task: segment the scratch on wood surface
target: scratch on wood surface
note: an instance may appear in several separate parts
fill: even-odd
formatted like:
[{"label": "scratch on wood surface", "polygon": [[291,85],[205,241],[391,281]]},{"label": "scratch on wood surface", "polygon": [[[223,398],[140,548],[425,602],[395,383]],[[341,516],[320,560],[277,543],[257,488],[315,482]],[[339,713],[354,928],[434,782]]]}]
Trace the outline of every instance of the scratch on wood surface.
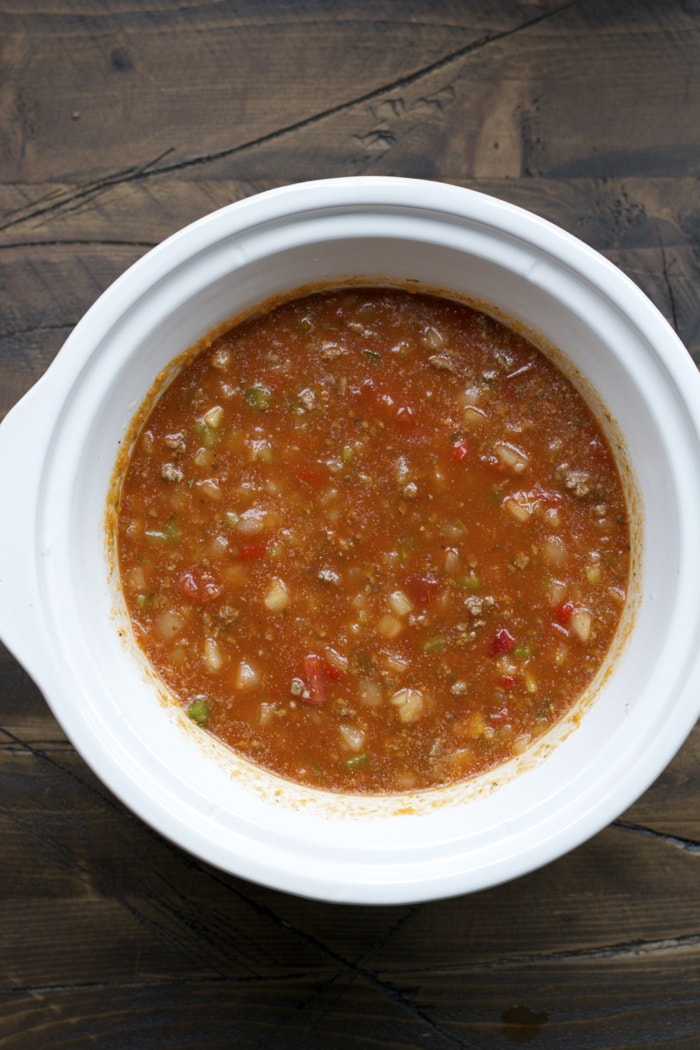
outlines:
[{"label": "scratch on wood surface", "polygon": [[672,322],[674,328],[678,333],[678,319],[675,296],[673,289],[673,284],[670,275],[670,270],[667,258],[665,244],[660,231],[659,230],[658,241],[661,255],[662,269],[662,275],[668,296]]},{"label": "scratch on wood surface", "polygon": [[148,175],[166,173],[169,169],[158,166],[162,160],[172,152],[172,148],[158,154],[155,158],[140,165],[133,165],[67,190],[55,190],[24,208],[10,212],[8,220],[0,224],[0,233],[36,218],[42,218],[55,212],[66,214],[76,210],[93,200],[96,196],[115,186],[144,178]]},{"label": "scratch on wood surface", "polygon": [[[444,1046],[459,1050],[478,1050],[475,1046],[457,1038],[437,1023],[416,1003],[390,982],[383,979],[360,961],[353,962],[312,934],[284,920],[271,908],[243,892],[242,886],[233,890],[236,896],[258,914],[283,927],[286,931],[317,951],[337,967],[336,971],[318,985],[313,994],[298,1008],[309,1009],[342,977],[350,979],[345,990],[357,979],[363,980],[376,991],[426,1026],[432,1035],[438,1035],[444,1042]],[[384,937],[384,941],[395,932],[414,914],[418,906],[405,906],[396,922]],[[255,1050],[260,1050],[269,1043],[270,1035],[269,1031],[255,1046]],[[210,876],[215,880],[222,881],[217,872],[209,871]],[[226,882],[228,889],[233,888]],[[371,951],[377,951],[376,945]],[[199,867],[197,861],[192,862]]]},{"label": "scratch on wood surface", "polygon": [[32,743],[20,737],[5,727],[0,727],[0,733],[4,735],[7,741],[4,746],[0,741],[0,750],[11,750],[24,751],[40,761],[46,763],[73,780],[83,788],[89,791],[113,809],[130,816],[131,811],[125,808],[102,783],[99,779],[82,777],[59,761],[54,756],[60,754],[77,755],[75,749],[69,741],[59,743],[51,742],[50,749],[40,743]]},{"label": "scratch on wood surface", "polygon": [[700,842],[698,842],[676,836],[641,825],[623,820],[616,820],[612,826],[620,828],[624,830],[638,833],[651,838],[688,853],[700,855]]},{"label": "scratch on wood surface", "polygon": [[[120,184],[168,174],[235,156],[308,128],[357,106],[385,99],[392,94],[452,65],[456,62],[491,45],[508,39],[556,17],[576,6],[579,0],[568,0],[557,7],[535,15],[506,30],[486,35],[402,77],[258,137],[225,149],[195,156],[166,165],[160,162],[173,151],[172,147],[152,160],[107,174],[73,190],[50,195],[24,210],[11,213],[6,221],[0,224],[0,232],[37,218],[45,217],[55,212],[61,214],[83,206],[100,194]],[[432,96],[424,101],[431,106],[436,104],[436,99]]]}]

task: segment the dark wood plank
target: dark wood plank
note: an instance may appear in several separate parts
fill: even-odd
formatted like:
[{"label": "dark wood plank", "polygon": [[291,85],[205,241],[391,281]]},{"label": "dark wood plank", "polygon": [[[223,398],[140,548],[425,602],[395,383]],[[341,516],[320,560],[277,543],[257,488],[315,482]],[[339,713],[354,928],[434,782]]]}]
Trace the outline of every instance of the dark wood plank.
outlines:
[{"label": "dark wood plank", "polygon": [[[446,54],[469,52],[486,39],[507,35],[529,20],[518,3],[474,4],[469,20],[452,3],[387,4],[373,11],[359,2],[338,6],[319,0],[293,4],[261,2],[180,5],[154,2],[133,6],[87,0],[61,5],[24,4],[17,13],[6,13],[0,21],[4,65],[14,68],[15,90],[6,94],[2,125],[6,129],[1,172],[19,182],[43,180],[47,172],[79,175],[96,170],[123,170],[126,133],[131,157],[150,164],[162,157],[167,165],[220,155],[279,137],[281,127],[300,128],[384,90],[387,83],[401,82],[445,61]],[[560,6],[552,0],[540,6],[535,19]],[[95,140],[102,144],[99,160],[94,153]]]}]

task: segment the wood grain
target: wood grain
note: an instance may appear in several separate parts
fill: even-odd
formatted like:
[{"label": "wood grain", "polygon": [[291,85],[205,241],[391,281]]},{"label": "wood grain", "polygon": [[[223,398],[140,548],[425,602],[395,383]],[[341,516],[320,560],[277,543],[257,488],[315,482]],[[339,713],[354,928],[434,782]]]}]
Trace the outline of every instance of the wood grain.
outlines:
[{"label": "wood grain", "polygon": [[[700,63],[700,5],[694,0],[446,0],[178,2],[174,0],[13,0],[0,6],[0,419],[43,373],[84,311],[130,264],[183,225],[235,199],[295,180],[360,173],[434,178],[487,192],[554,221],[611,259],[651,297],[700,365]],[[144,825],[110,794],[78,756],[29,677],[0,644],[0,1048],[12,1050],[107,1048],[364,1048],[505,1048],[517,1044],[583,1050],[639,1047],[684,1050],[700,1046],[700,729],[639,801],[594,839],[537,872],[479,894],[417,906],[362,908],[308,902],[223,874],[187,855]]]}]

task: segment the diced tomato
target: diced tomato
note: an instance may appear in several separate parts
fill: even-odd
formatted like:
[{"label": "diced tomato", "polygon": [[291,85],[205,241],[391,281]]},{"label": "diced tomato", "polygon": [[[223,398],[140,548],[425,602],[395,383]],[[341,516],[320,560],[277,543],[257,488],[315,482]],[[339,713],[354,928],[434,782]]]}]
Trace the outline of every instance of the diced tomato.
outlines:
[{"label": "diced tomato", "polygon": [[405,588],[410,598],[419,605],[429,605],[437,595],[440,583],[437,577],[431,573],[427,573],[422,575],[411,575],[406,578],[405,583]]},{"label": "diced tomato", "polygon": [[557,622],[564,627],[570,620],[574,610],[574,602],[566,600],[560,603],[555,610],[555,615]]},{"label": "diced tomato", "polygon": [[338,667],[326,661],[324,668],[325,672],[329,678],[335,681],[341,680],[344,676],[343,671]]},{"label": "diced tomato", "polygon": [[197,581],[192,571],[186,571],[180,577],[177,585],[178,589],[183,596],[194,599],[197,597]]},{"label": "diced tomato", "polygon": [[503,674],[500,678],[500,684],[504,689],[509,690],[514,689],[517,684],[517,679],[515,676],[508,674]]},{"label": "diced tomato", "polygon": [[309,688],[309,696],[307,697],[302,694],[303,698],[306,702],[319,705],[325,703],[327,699],[324,678],[324,662],[318,654],[310,653],[304,659],[304,672]]},{"label": "diced tomato", "polygon": [[516,646],[516,640],[506,628],[499,628],[495,633],[490,642],[488,652],[491,657],[501,655],[510,651]]},{"label": "diced tomato", "polygon": [[466,439],[460,439],[453,442],[452,447],[452,458],[458,462],[462,462],[470,456],[471,451],[471,447],[469,443]]},{"label": "diced tomato", "polygon": [[185,570],[177,581],[177,588],[184,597],[200,605],[207,604],[221,595],[221,586],[215,577],[210,573],[206,571],[198,573],[192,570]]},{"label": "diced tomato", "polygon": [[255,560],[263,557],[267,550],[267,541],[250,541],[242,543],[238,546],[238,558],[244,561]]}]

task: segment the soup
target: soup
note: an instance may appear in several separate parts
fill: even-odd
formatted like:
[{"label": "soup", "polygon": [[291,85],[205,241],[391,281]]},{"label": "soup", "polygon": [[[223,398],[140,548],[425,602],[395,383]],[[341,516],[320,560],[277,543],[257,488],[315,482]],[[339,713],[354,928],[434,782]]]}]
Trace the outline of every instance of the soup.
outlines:
[{"label": "soup", "polygon": [[381,793],[433,787],[475,776],[521,754],[571,710],[600,669],[619,625],[630,572],[630,533],[623,484],[610,446],[590,407],[560,370],[526,338],[484,313],[444,297],[395,289],[353,287],[313,293],[276,305],[212,335],[189,353],[179,373],[153,401],[120,475],[117,546],[121,584],[136,639],[166,687],[197,724],[252,761],[285,778],[331,791]]}]

